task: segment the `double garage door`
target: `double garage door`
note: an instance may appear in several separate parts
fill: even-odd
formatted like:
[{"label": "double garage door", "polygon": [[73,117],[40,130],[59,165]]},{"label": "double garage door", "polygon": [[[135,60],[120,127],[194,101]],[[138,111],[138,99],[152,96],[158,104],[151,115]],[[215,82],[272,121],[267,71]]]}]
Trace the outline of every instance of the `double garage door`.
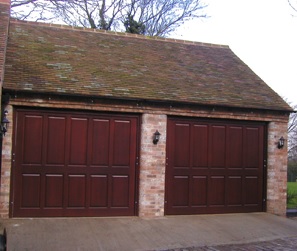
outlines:
[{"label": "double garage door", "polygon": [[[13,155],[13,166],[11,204],[11,217],[108,216],[128,216],[137,215],[138,206],[138,161],[140,117],[136,115],[48,111],[17,109],[15,120],[15,131]],[[169,118],[167,130],[167,150],[165,214],[184,214],[246,212],[263,211],[263,198],[264,124],[209,121],[174,118]]]},{"label": "double garage door", "polygon": [[264,194],[263,169],[265,165],[264,152],[264,146],[265,124],[243,122],[245,123],[208,120],[187,120],[175,118],[168,120],[167,143],[166,195],[166,214],[188,214],[213,213],[255,212],[264,210],[263,200]]},{"label": "double garage door", "polygon": [[85,113],[63,113],[56,111],[36,111],[18,110],[16,118],[15,153],[12,200],[13,204],[11,213],[13,217],[37,217],[60,216],[98,216],[135,215],[136,188],[137,142],[139,123],[139,116],[125,116]]}]

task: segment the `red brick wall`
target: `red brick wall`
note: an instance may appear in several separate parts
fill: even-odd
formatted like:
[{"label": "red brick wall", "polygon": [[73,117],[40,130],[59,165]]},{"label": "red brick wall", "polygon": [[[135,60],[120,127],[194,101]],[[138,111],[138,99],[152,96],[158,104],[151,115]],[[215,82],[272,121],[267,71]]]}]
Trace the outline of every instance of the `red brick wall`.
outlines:
[{"label": "red brick wall", "polygon": [[268,151],[267,190],[267,212],[275,214],[284,216],[286,212],[287,188],[287,144],[285,144],[285,147],[281,149],[277,149],[277,144],[280,137],[282,136],[287,140],[287,124],[284,120],[283,122],[270,122],[268,128]]},{"label": "red brick wall", "polygon": [[[2,160],[1,177],[0,200],[0,217],[8,217],[9,201],[10,178],[11,166],[11,135],[9,135],[6,141],[3,145],[2,156],[6,157]],[[10,12],[10,0],[0,0],[0,105],[1,103],[2,90],[4,75],[4,69],[5,59],[6,47],[8,35],[9,20]],[[1,111],[0,116],[1,118]]]},{"label": "red brick wall", "polygon": [[10,105],[5,108],[8,112],[7,118],[10,122],[8,129],[3,139],[2,152],[2,157],[1,176],[1,180],[0,201],[0,218],[7,218],[9,213],[9,198],[10,192],[11,176],[12,154],[12,132],[13,118],[12,105],[11,107]]},{"label": "red brick wall", "polygon": [[[167,116],[158,114],[146,114],[148,113],[142,115],[141,138],[140,163],[139,193],[139,217],[150,217],[163,216],[164,214],[165,183],[165,169],[166,147],[166,136]],[[161,133],[160,140],[157,144],[153,144],[153,135],[157,129]]]},{"label": "red brick wall", "polygon": [[[10,10],[10,0],[0,0],[0,86],[2,86],[3,82],[5,56],[7,39],[8,33],[9,20]],[[1,89],[0,91],[0,97],[1,95]]]}]

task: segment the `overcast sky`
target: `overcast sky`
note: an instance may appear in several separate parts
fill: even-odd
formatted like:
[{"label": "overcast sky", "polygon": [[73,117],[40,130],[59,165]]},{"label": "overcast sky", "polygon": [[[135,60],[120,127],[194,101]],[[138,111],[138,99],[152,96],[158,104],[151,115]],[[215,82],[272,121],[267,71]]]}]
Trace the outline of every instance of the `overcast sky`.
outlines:
[{"label": "overcast sky", "polygon": [[289,6],[287,0],[204,0],[208,5],[206,12],[210,18],[189,23],[179,29],[177,33],[174,37],[187,40],[229,45],[236,55],[242,60],[275,91],[290,102],[297,105],[297,12],[295,17],[292,16],[293,12]]}]

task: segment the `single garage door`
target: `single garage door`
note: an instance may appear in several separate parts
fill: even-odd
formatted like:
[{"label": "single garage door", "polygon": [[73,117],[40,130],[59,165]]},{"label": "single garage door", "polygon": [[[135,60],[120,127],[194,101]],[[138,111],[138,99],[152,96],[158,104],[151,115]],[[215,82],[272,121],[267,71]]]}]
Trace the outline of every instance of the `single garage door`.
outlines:
[{"label": "single garage door", "polygon": [[135,215],[136,191],[136,183],[137,147],[139,120],[138,116],[103,114],[80,112],[69,112],[30,110],[17,109],[16,114],[16,130],[14,142],[13,188],[11,215],[15,217],[79,216],[128,216]]},{"label": "single garage door", "polygon": [[168,122],[167,143],[166,195],[165,208],[166,214],[186,214],[252,212],[263,211],[263,201],[264,197],[263,190],[264,181],[263,174],[263,169],[265,165],[264,151],[265,129],[265,124],[257,123],[235,122],[231,122],[211,120],[198,120],[174,118],[169,118]]}]

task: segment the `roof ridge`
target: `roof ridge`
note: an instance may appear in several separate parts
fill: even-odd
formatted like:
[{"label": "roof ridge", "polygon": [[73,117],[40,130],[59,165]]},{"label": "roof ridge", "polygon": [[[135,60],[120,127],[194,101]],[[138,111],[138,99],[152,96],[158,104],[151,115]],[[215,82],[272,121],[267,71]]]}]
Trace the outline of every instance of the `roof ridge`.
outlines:
[{"label": "roof ridge", "polygon": [[149,39],[157,41],[170,42],[181,44],[193,45],[209,47],[229,48],[229,46],[227,45],[209,43],[201,42],[186,40],[171,38],[158,37],[152,36],[148,36],[142,35],[123,32],[110,31],[97,29],[81,27],[67,25],[59,24],[48,23],[29,21],[19,20],[11,17],[10,22],[17,23],[28,24],[33,24],[38,26],[42,26],[56,28],[78,31],[97,33],[101,33],[103,34],[117,36],[128,37],[147,40]]}]

